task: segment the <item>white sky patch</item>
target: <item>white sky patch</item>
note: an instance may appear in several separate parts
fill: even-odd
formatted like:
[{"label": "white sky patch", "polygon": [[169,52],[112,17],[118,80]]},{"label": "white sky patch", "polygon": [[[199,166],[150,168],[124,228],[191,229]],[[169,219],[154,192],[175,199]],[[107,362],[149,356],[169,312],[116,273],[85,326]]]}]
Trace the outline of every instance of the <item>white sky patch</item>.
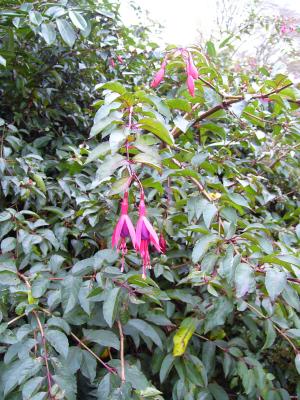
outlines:
[{"label": "white sky patch", "polygon": [[[135,3],[139,5],[144,10],[148,10],[151,18],[159,22],[164,26],[163,37],[164,42],[178,45],[179,46],[187,46],[195,43],[198,36],[197,31],[203,32],[208,37],[209,31],[215,27],[216,4],[216,0],[135,0]],[[265,0],[260,4],[268,6],[272,5],[271,8],[273,15],[279,15],[281,10],[287,9],[296,14],[300,13],[300,0]],[[130,6],[128,0],[122,0],[121,13],[125,24],[136,23],[138,22],[137,16]],[[246,0],[238,0],[241,2],[246,2]]]}]

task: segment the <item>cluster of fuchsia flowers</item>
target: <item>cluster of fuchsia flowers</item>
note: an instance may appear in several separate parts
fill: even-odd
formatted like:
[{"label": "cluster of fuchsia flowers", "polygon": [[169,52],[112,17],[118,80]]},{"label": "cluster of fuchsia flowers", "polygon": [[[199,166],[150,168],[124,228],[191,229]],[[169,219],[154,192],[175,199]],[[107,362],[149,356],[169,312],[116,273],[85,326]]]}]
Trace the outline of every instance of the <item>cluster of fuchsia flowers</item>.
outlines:
[{"label": "cluster of fuchsia flowers", "polygon": [[186,82],[188,90],[191,96],[195,97],[195,80],[197,80],[199,76],[198,71],[193,61],[192,55],[190,51],[186,49],[180,48],[168,53],[165,57],[158,72],[155,74],[154,78],[151,83],[151,88],[156,88],[160,84],[163,79],[165,75],[165,69],[171,55],[175,57],[180,56],[182,57],[186,67],[185,66],[187,76],[187,80]]},{"label": "cluster of fuchsia flowers", "polygon": [[[130,177],[128,181],[128,188],[133,179],[137,179],[140,186],[140,193],[139,216],[135,229],[128,213],[128,191],[125,192],[121,205],[121,216],[115,227],[112,237],[112,247],[118,249],[122,254],[121,271],[124,272],[125,256],[128,250],[126,240],[130,238],[134,249],[139,253],[142,259],[143,265],[142,277],[146,279],[146,270],[151,268],[149,249],[150,243],[160,253],[166,253],[166,242],[162,233],[159,238],[152,225],[146,216],[146,210],[144,192],[141,184],[135,174],[133,174],[130,164],[129,153],[128,154],[129,145],[127,140],[126,144],[128,167]],[[192,54],[186,49],[181,48],[172,51],[167,54],[164,59],[159,70],[156,74],[151,84],[152,89],[157,87],[163,79],[165,74],[165,69],[170,56],[181,56],[185,62],[187,78],[187,85],[190,95],[195,96],[195,85],[194,81],[199,77],[197,69],[193,61]],[[129,107],[129,117],[128,128],[132,130],[133,126],[132,119],[133,107]],[[121,62],[122,60],[117,59]]]},{"label": "cluster of fuchsia flowers", "polygon": [[165,253],[166,249],[166,242],[162,234],[161,234],[159,239],[152,225],[146,216],[146,208],[144,198],[144,192],[140,191],[139,217],[137,222],[136,229],[135,229],[131,220],[128,214],[128,192],[126,191],[122,200],[121,207],[121,216],[115,227],[112,237],[112,247],[116,247],[122,254],[121,270],[123,273],[124,269],[125,255],[128,253],[126,239],[130,238],[134,249],[140,254],[143,262],[143,268],[142,277],[146,279],[146,270],[151,268],[149,249],[149,244],[152,244],[156,249],[159,252]]}]

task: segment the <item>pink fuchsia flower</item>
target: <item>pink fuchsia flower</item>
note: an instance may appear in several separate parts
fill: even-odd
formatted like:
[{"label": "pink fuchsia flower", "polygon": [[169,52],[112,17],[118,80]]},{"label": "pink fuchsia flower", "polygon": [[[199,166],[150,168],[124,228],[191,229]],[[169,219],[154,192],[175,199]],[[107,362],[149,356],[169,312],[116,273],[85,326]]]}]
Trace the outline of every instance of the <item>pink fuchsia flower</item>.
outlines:
[{"label": "pink fuchsia flower", "polygon": [[118,54],[117,59],[119,62],[119,63],[123,64],[123,58],[119,55]]},{"label": "pink fuchsia flower", "polygon": [[133,225],[128,215],[128,192],[125,192],[124,197],[122,201],[121,208],[121,214],[120,218],[115,227],[112,237],[112,247],[117,247],[118,250],[122,252],[122,256],[121,273],[124,269],[124,259],[127,252],[126,237],[130,237],[134,248],[136,245],[136,241],[135,230]]},{"label": "pink fuchsia flower", "polygon": [[155,75],[153,80],[152,81],[150,85],[153,88],[155,88],[160,84],[164,77],[165,73],[166,62],[165,59],[162,63],[160,68]]},{"label": "pink fuchsia flower", "polygon": [[159,243],[161,250],[162,253],[165,254],[167,249],[167,244],[165,239],[163,235],[163,233],[161,233],[159,239]]},{"label": "pink fuchsia flower", "polygon": [[136,247],[142,258],[143,262],[143,271],[142,276],[144,280],[146,277],[146,269],[151,269],[149,250],[149,246],[150,242],[160,253],[161,251],[160,245],[159,243],[159,239],[152,225],[149,221],[146,216],[146,209],[144,200],[144,196],[142,193],[139,208],[139,217],[136,228]]},{"label": "pink fuchsia flower", "polygon": [[115,68],[115,62],[113,58],[110,58],[109,61],[110,66],[113,68]]},{"label": "pink fuchsia flower", "polygon": [[187,80],[187,84],[188,90],[190,94],[190,95],[194,97],[195,95],[195,87],[194,78],[190,75],[188,75]]},{"label": "pink fuchsia flower", "polygon": [[189,53],[187,63],[187,74],[192,76],[194,80],[195,79],[198,79],[199,76],[198,71],[193,61],[193,59],[191,53]]}]

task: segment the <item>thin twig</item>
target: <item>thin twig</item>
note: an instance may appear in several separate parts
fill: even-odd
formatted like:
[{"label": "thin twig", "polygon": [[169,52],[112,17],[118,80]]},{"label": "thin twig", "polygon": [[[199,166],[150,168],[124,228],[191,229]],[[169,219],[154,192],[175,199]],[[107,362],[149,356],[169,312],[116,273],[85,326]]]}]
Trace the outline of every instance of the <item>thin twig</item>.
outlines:
[{"label": "thin twig", "polygon": [[[32,311],[36,318],[39,329],[41,335],[42,343],[44,351],[44,357],[46,370],[48,386],[48,392],[50,400],[54,398],[53,397],[51,393],[52,387],[52,376],[50,370],[48,361],[48,357],[47,344],[43,326],[38,315],[37,311],[34,310]],[[28,278],[24,275],[19,272],[18,271],[18,275],[24,282],[27,287],[31,292],[31,285]]]},{"label": "thin twig", "polygon": [[122,383],[125,383],[126,379],[125,374],[125,368],[124,349],[124,338],[122,326],[121,322],[118,319],[117,323],[119,331],[120,341],[120,352],[121,370],[121,379]]},{"label": "thin twig", "polygon": [[22,318],[26,315],[26,313],[22,313],[24,314],[18,316],[14,318],[8,322],[7,321],[7,326],[9,326],[18,320]]},{"label": "thin twig", "polygon": [[39,328],[42,340],[42,342],[44,350],[44,357],[46,369],[47,378],[48,386],[48,392],[50,399],[53,399],[51,392],[52,388],[52,377],[49,366],[48,359],[47,344],[45,335],[42,323],[41,322],[37,312],[34,309],[33,312],[36,318]]},{"label": "thin twig", "polygon": [[97,359],[103,366],[103,367],[107,369],[110,373],[117,374],[116,370],[112,367],[111,367],[106,363],[99,357],[81,340],[72,332],[70,332],[70,334],[80,345]]},{"label": "thin twig", "polygon": [[[276,330],[291,346],[296,354],[300,353],[299,352],[299,351],[290,338],[278,327],[273,323],[273,326]],[[258,314],[261,318],[266,319],[270,319],[262,313],[255,307],[249,303],[245,301],[245,302],[248,306],[251,309]],[[274,321],[270,321],[272,322]]]}]

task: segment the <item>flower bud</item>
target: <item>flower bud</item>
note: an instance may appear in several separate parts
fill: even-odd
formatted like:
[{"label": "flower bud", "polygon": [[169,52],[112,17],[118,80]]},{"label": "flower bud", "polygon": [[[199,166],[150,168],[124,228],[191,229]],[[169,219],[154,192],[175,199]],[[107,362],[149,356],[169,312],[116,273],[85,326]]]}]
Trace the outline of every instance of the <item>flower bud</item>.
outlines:
[{"label": "flower bud", "polygon": [[165,239],[162,233],[161,232],[159,239],[159,243],[162,253],[165,254],[167,249],[167,244]]},{"label": "flower bud", "polygon": [[164,66],[163,68],[162,66],[156,74],[153,80],[152,81],[150,86],[153,88],[156,88],[160,83],[163,80],[165,72]]},{"label": "flower bud", "polygon": [[194,78],[190,75],[188,75],[187,80],[187,84],[188,90],[190,94],[190,95],[194,97],[195,95],[195,89]]}]

